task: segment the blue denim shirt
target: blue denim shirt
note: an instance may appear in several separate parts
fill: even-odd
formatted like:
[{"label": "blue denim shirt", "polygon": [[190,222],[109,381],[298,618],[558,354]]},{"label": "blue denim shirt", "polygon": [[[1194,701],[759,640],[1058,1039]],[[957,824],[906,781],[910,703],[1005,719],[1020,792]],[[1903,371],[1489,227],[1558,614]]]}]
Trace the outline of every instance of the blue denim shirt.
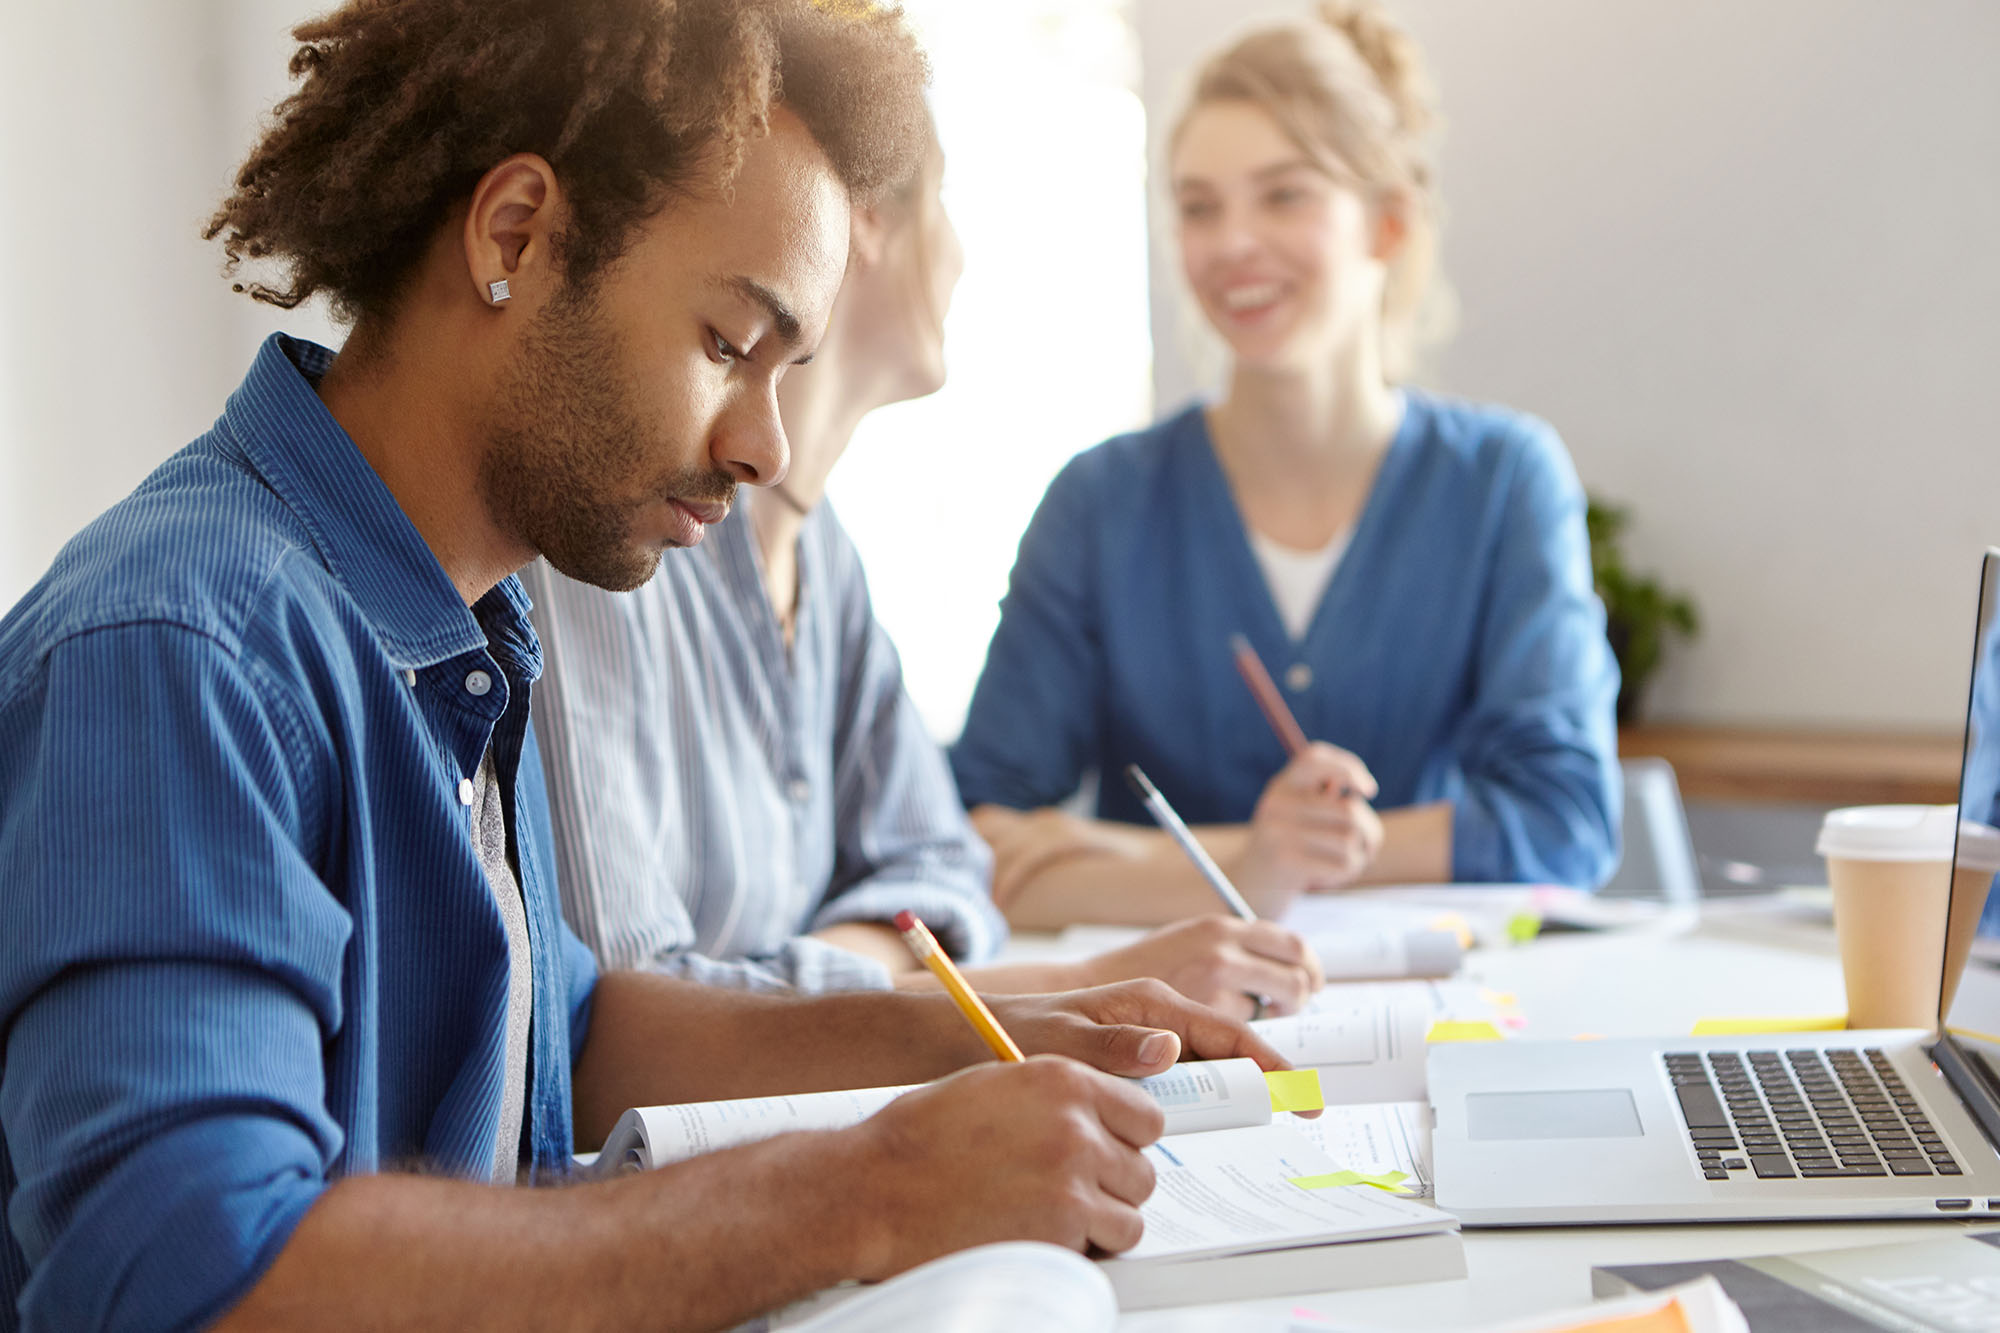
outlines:
[{"label": "blue denim shirt", "polygon": [[1545,881],[1595,889],[1615,868],[1622,795],[1612,714],[1619,679],[1591,578],[1583,491],[1557,434],[1543,422],[1512,412],[1407,390],[1405,417],[1380,466],[1347,548],[1301,641],[1286,632],[1197,407],[1078,455],[1052,483],[1025,536],[953,764],[964,801],[1028,808],[1060,802],[1095,770],[1102,818],[1150,823],[1118,773],[1136,761],[1191,824],[1245,822],[1286,755],[1234,668],[1229,637],[1242,632],[1272,671],[1307,734],[1355,752],[1378,779],[1380,808],[1452,800],[1453,878],[1466,881]]},{"label": "blue denim shirt", "polygon": [[500,913],[477,858],[460,789],[490,744],[508,801],[535,966],[524,1154],[537,1173],[560,1172],[571,1150],[570,1067],[586,1025],[594,965],[559,917],[541,770],[527,718],[541,656],[512,578],[468,609],[415,528],[313,390],[332,353],[274,336],[214,427],[82,532],[0,625],[0,1197],[0,1328],[180,1328],[214,1319],[251,1287],[332,1178],[416,1165],[465,1177],[490,1177],[503,1086],[508,955]]}]

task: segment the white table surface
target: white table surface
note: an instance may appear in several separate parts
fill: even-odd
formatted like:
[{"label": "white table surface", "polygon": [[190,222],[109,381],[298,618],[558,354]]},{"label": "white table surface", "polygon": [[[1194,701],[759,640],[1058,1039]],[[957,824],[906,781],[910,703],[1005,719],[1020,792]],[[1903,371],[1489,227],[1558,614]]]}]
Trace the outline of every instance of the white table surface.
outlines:
[{"label": "white table surface", "polygon": [[[1550,936],[1516,948],[1473,952],[1464,975],[1517,998],[1526,1024],[1517,1037],[1685,1035],[1700,1017],[1838,1014],[1846,1008],[1830,925],[1782,908],[1724,902],[1690,930]],[[1591,1300],[1589,1271],[1592,1265],[1681,1261],[1892,1242],[1979,1225],[1962,1221],[1880,1223],[1742,1224],[1493,1229],[1465,1231],[1467,1279],[1124,1315],[1118,1327],[1131,1333],[1188,1333],[1286,1326],[1285,1313],[1310,1310],[1342,1329],[1461,1329],[1583,1305]]]}]

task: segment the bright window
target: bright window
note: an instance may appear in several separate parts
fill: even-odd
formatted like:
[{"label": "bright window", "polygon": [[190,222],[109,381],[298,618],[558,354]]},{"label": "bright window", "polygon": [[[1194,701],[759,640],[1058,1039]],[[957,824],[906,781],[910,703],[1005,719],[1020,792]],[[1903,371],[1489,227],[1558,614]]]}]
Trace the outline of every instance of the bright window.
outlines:
[{"label": "bright window", "polygon": [[1107,436],[1144,424],[1151,411],[1145,188],[1145,118],[1137,86],[1137,49],[1124,0],[1019,0],[980,6],[962,0],[908,0],[906,6],[934,60],[933,103],[947,160],[943,199],[965,246],[966,267],[946,324],[949,383],[932,398],[879,410],[864,421],[828,490],[865,561],[877,614],[899,646],[909,688],[930,730],[944,740],[957,735],[990,638],[1018,540],[1047,484],[1070,456]]}]

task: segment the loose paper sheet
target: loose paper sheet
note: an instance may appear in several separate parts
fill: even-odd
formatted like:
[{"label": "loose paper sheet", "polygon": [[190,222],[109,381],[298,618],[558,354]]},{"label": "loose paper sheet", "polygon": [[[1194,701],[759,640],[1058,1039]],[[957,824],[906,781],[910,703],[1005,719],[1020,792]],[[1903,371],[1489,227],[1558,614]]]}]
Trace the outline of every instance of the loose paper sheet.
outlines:
[{"label": "loose paper sheet", "polygon": [[1343,1168],[1371,1174],[1401,1171],[1410,1178],[1405,1184],[1416,1194],[1427,1198],[1434,1192],[1431,1162],[1431,1112],[1421,1101],[1330,1107],[1318,1118],[1283,1117],[1283,1121]]}]

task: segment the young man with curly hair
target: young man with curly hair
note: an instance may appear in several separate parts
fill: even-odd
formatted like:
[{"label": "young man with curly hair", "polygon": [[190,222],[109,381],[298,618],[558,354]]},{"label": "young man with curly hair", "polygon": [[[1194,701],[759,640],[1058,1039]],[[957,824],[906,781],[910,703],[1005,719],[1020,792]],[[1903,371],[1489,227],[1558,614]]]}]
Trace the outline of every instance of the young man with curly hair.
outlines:
[{"label": "young man with curly hair", "polygon": [[297,30],[301,78],[211,225],[232,259],[277,266],[243,288],[283,307],[323,293],[354,326],[341,353],[274,336],[213,427],[72,541],[0,631],[0,1328],[723,1326],[844,1277],[882,1277],[966,1244],[1016,1237],[1117,1250],[1136,1241],[1159,1112],[1116,1074],[1156,1073],[1181,1052],[1278,1060],[1250,1031],[1148,984],[995,1003],[1024,1047],[1064,1056],[953,1074],[848,1132],[785,1137],[651,1173],[566,1189],[495,1188],[557,1181],[625,1106],[932,1079],[983,1056],[943,997],[875,993],[806,998],[712,990],[655,975],[599,974],[556,912],[543,787],[528,713],[540,658],[512,572],[540,553],[572,577],[628,589],[722,516],[739,484],[770,484],[787,466],[774,386],[818,342],[845,265],[850,203],[907,174],[921,139],[923,61],[893,11],[810,0],[358,0]]}]

